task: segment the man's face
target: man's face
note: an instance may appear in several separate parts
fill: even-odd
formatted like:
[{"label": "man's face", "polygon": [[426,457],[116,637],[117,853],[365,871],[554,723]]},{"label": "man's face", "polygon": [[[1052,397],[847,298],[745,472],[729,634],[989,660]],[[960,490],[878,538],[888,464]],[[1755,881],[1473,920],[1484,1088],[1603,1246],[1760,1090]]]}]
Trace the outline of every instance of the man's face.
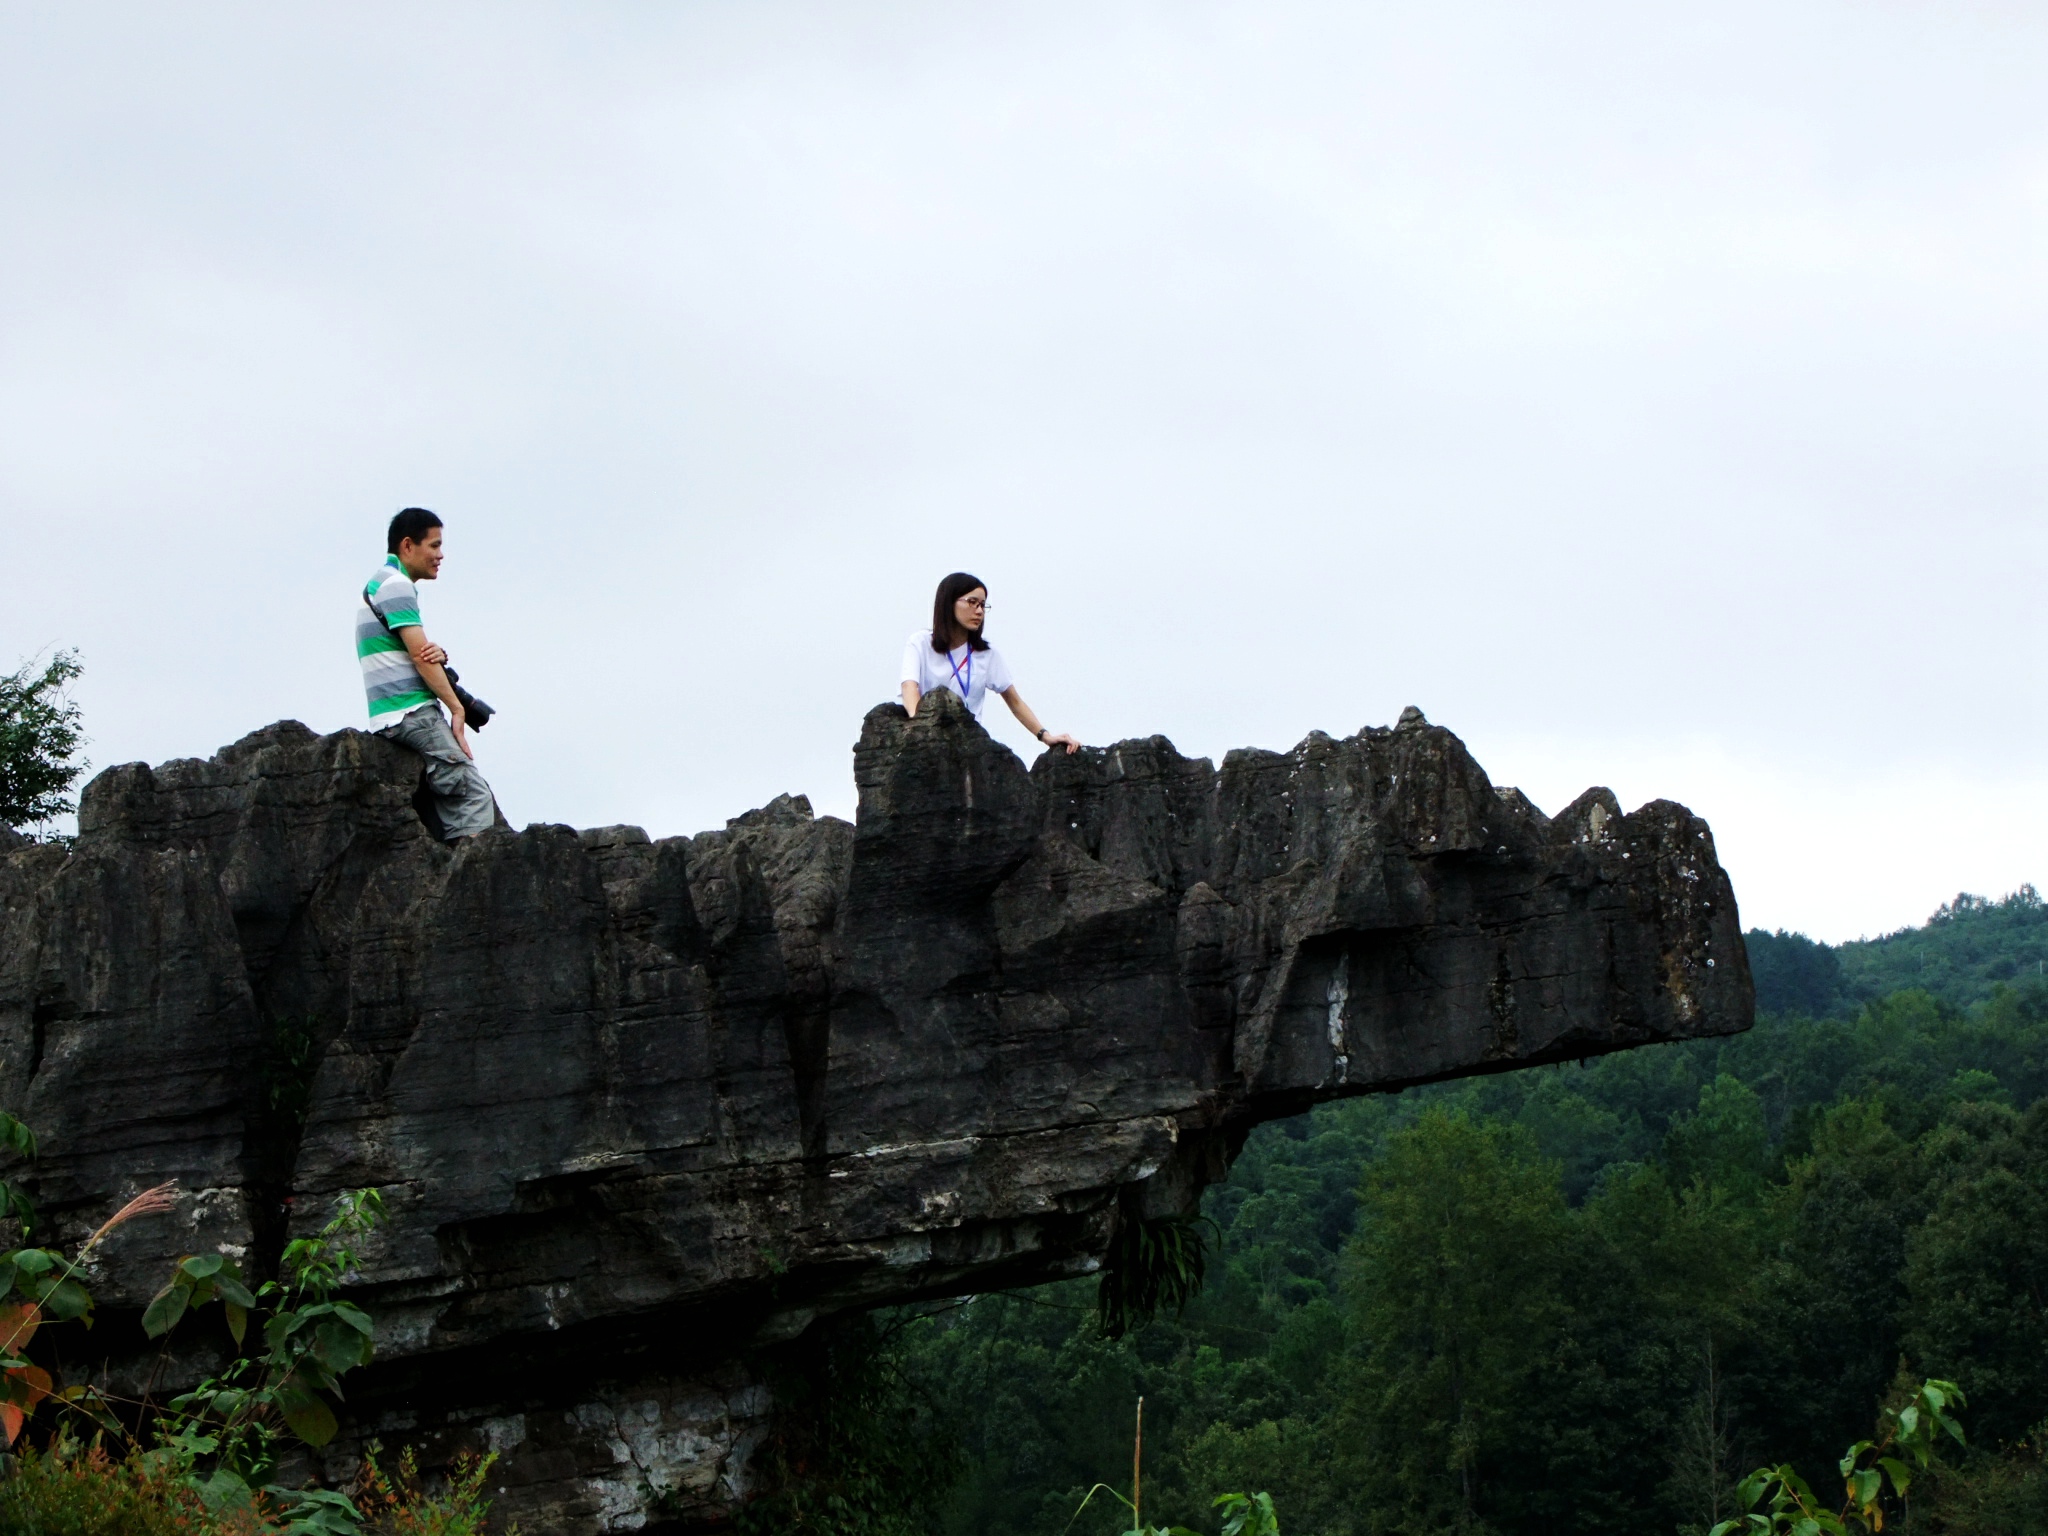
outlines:
[{"label": "man's face", "polygon": [[443,529],[438,526],[429,530],[422,540],[402,539],[397,557],[413,580],[431,580],[436,578],[443,559]]}]

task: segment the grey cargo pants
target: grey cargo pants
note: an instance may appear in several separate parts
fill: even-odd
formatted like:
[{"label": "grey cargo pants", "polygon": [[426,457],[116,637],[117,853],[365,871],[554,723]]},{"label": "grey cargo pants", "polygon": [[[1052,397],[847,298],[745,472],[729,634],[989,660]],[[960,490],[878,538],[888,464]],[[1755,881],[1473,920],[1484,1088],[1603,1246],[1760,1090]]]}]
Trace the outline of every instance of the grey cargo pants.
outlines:
[{"label": "grey cargo pants", "polygon": [[376,733],[407,746],[423,756],[427,781],[442,827],[442,837],[449,841],[490,828],[496,820],[495,799],[486,781],[455,740],[451,726],[439,704],[415,708],[398,723]]}]

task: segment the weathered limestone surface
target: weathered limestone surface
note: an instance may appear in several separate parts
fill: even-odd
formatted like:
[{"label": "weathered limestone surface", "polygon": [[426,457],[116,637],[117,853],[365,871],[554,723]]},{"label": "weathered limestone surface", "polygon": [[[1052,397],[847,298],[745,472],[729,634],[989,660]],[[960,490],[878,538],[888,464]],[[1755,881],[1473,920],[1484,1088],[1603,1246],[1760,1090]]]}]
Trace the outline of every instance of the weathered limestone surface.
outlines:
[{"label": "weathered limestone surface", "polygon": [[75,848],[0,847],[0,1100],[38,1128],[44,1153],[27,1178],[44,1208],[75,1233],[142,1186],[175,1177],[187,1192],[178,1214],[116,1233],[95,1278],[110,1372],[136,1369],[119,1341],[177,1253],[225,1248],[260,1270],[344,1188],[381,1187],[393,1218],[370,1250],[360,1297],[379,1319],[379,1361],[351,1378],[349,1434],[500,1448],[505,1509],[532,1535],[697,1528],[730,1505],[768,1405],[747,1353],[839,1308],[1032,1283],[1093,1268],[1119,1219],[1188,1209],[1256,1123],[1332,1097],[1747,1028],[1753,1001],[1734,900],[1705,823],[1667,801],[1627,814],[1601,789],[1548,819],[1513,790],[1496,790],[1455,737],[1410,712],[1398,727],[1229,757],[1220,771],[1156,738],[1022,765],[942,693],[913,722],[894,704],[871,712],[855,752],[858,824],[820,817],[787,796],[704,836],[651,841],[636,828],[496,830],[452,851],[428,838],[413,809],[418,760],[372,735],[272,725],[208,760],[110,769],[86,790]]}]

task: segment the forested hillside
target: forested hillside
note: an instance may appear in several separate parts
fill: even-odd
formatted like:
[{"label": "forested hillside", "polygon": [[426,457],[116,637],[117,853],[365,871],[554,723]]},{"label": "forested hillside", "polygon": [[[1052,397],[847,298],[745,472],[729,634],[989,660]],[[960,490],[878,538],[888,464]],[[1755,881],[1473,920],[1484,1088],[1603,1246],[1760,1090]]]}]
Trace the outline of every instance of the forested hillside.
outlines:
[{"label": "forested hillside", "polygon": [[1861,1005],[1909,988],[1919,988],[1959,1008],[1987,1000],[1998,986],[2048,979],[2048,908],[2031,884],[1998,902],[1964,893],[1940,907],[1923,927],[1830,947],[1793,933],[1752,931],[1747,938],[1761,1011],[1823,1017],[1852,1015]]},{"label": "forested hillside", "polygon": [[[1146,1396],[1146,1522],[1216,1529],[1208,1501],[1224,1490],[1270,1489],[1289,1536],[1443,1532],[1701,1532],[1732,1513],[1731,1485],[1758,1463],[1794,1460],[1821,1491],[1842,1486],[1833,1464],[1908,1381],[1949,1376],[1966,1387],[1972,1450],[1916,1492],[1913,1531],[2048,1532],[2048,1490],[2037,1429],[2048,1416],[2048,914],[2032,888],[1997,903],[1962,896],[1921,928],[1833,949],[1787,933],[1749,936],[1764,1011],[1753,1033],[1333,1105],[1259,1131],[1205,1207],[1214,1224],[1208,1285],[1186,1312],[1110,1341],[1095,1324],[1090,1281],[982,1299],[882,1323],[872,1408],[893,1426],[869,1454],[915,1470],[923,1495],[901,1519],[960,1536],[1059,1536],[1091,1483],[1128,1484],[1133,1400]],[[1097,1536],[1129,1527],[1128,1512],[1100,1499],[1073,1529]]]}]

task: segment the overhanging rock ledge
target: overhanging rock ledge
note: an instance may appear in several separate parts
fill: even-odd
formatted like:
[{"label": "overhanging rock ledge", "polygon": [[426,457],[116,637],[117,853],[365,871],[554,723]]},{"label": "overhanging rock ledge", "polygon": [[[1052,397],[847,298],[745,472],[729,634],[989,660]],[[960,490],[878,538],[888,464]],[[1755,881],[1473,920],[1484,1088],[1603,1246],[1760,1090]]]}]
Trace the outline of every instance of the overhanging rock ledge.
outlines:
[{"label": "overhanging rock ledge", "polygon": [[1156,738],[1022,764],[942,693],[912,721],[894,704],[870,712],[855,752],[858,823],[818,817],[789,796],[695,839],[538,825],[444,849],[413,812],[418,759],[372,735],[271,725],[207,760],[109,769],[86,789],[76,846],[0,848],[0,1101],[38,1129],[44,1154],[26,1177],[46,1213],[74,1235],[146,1183],[181,1180],[180,1212],[115,1233],[93,1282],[104,1318],[89,1340],[117,1380],[139,1367],[120,1340],[178,1252],[227,1250],[260,1271],[345,1188],[377,1185],[392,1216],[367,1253],[359,1299],[378,1317],[378,1361],[352,1377],[341,1461],[366,1437],[500,1449],[501,1510],[535,1535],[715,1526],[739,1494],[767,1404],[750,1352],[838,1309],[1028,1284],[1093,1268],[1119,1220],[1190,1209],[1254,1124],[1335,1097],[1748,1028],[1753,998],[1734,900],[1705,823],[1669,801],[1628,813],[1597,788],[1551,819],[1489,780],[1455,737],[1410,710],[1397,727],[1228,756],[1220,771]]}]

